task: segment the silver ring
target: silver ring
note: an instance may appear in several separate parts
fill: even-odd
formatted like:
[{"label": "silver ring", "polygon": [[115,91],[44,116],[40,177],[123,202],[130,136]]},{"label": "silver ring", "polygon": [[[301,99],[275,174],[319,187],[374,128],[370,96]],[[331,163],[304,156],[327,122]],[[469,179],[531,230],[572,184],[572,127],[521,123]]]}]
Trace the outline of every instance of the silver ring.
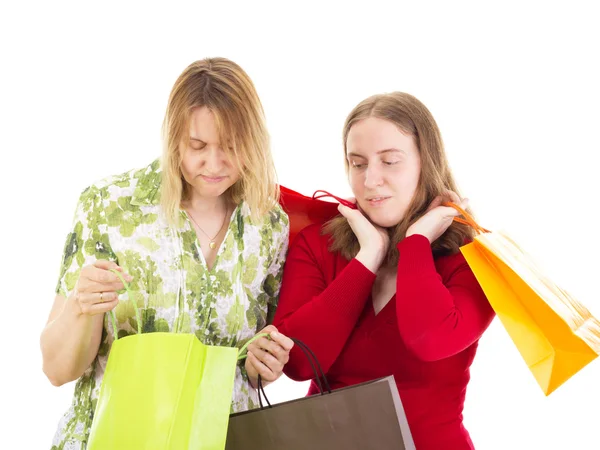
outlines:
[{"label": "silver ring", "polygon": [[103,292],[101,292],[100,295],[100,302],[103,302]]}]

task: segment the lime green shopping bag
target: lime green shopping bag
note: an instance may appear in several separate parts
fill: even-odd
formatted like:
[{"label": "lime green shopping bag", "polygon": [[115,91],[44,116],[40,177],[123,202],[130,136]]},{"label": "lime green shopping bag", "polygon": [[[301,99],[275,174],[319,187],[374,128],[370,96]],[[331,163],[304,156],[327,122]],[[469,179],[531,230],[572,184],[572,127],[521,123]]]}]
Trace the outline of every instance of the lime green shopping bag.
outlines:
[{"label": "lime green shopping bag", "polygon": [[[141,334],[141,319],[136,304],[132,301],[137,319],[138,334],[117,339],[116,317],[111,310],[111,316],[115,337],[109,356],[103,379],[87,446],[88,450],[223,450],[225,446],[237,361],[245,357],[241,355],[250,341],[238,352],[237,348],[204,345],[194,335],[156,332]],[[125,285],[131,302],[128,286],[118,272],[114,271]]]}]

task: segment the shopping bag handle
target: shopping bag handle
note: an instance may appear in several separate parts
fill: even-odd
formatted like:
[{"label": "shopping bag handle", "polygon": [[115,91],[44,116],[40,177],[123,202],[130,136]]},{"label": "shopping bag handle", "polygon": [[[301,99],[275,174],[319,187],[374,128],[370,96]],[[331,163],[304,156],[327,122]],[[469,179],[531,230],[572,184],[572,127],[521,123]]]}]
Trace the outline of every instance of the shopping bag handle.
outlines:
[{"label": "shopping bag handle", "polygon": [[[141,317],[136,302],[132,300],[132,297],[129,284],[125,280],[122,274],[118,271],[114,269],[108,269],[112,272],[118,277],[123,284],[127,292],[128,298],[131,302],[134,309],[137,321],[137,330],[138,334],[142,334],[141,325]],[[259,333],[250,339],[240,348],[239,352],[238,361],[246,358],[247,354],[247,347],[253,342],[258,339],[262,337],[269,337],[269,333]],[[116,321],[116,316],[113,309],[110,312],[114,334],[114,339],[117,340],[118,338],[118,329]]]},{"label": "shopping bag handle", "polygon": [[[306,356],[310,363],[312,368],[315,375],[315,379],[320,390],[321,395],[325,394],[324,393],[323,385],[328,392],[331,393],[331,389],[325,374],[316,356],[312,350],[303,342],[295,338],[291,338],[294,343],[301,349]],[[324,381],[322,386],[320,382],[320,377]],[[315,364],[316,366],[317,369],[315,369]]]},{"label": "shopping bag handle", "polygon": [[313,193],[313,197],[312,198],[316,200],[321,198],[330,197],[336,200],[343,205],[348,207],[352,209],[357,209],[357,205],[356,204],[349,201],[336,196],[326,191],[322,190],[318,190]]},{"label": "shopping bag handle", "polygon": [[[129,284],[125,280],[123,276],[120,272],[115,269],[108,269],[112,272],[118,277],[123,284],[127,292],[128,299],[131,303],[134,308],[136,318],[137,322],[137,333],[140,334],[142,333],[141,328],[141,317],[136,303],[131,294]],[[115,312],[113,308],[110,312],[114,335],[114,341],[118,340],[118,330]]]},{"label": "shopping bag handle", "polygon": [[245,359],[247,356],[247,347],[253,342],[258,339],[262,337],[266,337],[269,338],[271,334],[267,333],[259,333],[250,339],[240,348],[239,352],[238,361]]},{"label": "shopping bag handle", "polygon": [[458,205],[454,203],[450,202],[445,202],[441,204],[444,206],[451,207],[458,211],[464,218],[458,217],[454,217],[454,221],[462,224],[470,226],[475,229],[479,233],[490,233],[490,231],[480,226],[475,220],[468,212]]},{"label": "shopping bag handle", "polygon": [[[323,388],[323,384],[330,395],[332,391],[321,365],[313,351],[303,342],[295,338],[290,338],[295,344],[306,356],[311,366],[318,387],[321,395],[325,395],[325,392]],[[262,402],[262,398],[263,396],[269,408],[273,408],[266,395],[260,374],[258,376],[258,393],[260,408],[264,410],[264,406]],[[323,383],[321,385],[321,379],[322,379]]]}]

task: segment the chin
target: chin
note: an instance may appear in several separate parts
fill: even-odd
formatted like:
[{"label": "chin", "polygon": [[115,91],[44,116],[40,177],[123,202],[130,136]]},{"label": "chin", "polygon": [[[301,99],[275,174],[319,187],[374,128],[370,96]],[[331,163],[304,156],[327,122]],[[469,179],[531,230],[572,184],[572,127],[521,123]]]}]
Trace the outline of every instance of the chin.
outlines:
[{"label": "chin", "polygon": [[400,223],[402,217],[394,217],[390,215],[380,212],[376,212],[372,214],[367,214],[367,216],[372,223],[380,227],[385,228],[389,228],[394,227]]},{"label": "chin", "polygon": [[207,188],[204,186],[199,186],[195,188],[196,192],[202,197],[207,198],[214,198],[219,197],[224,194],[227,190],[229,188],[222,188],[224,187],[217,188],[216,186],[211,188]]}]

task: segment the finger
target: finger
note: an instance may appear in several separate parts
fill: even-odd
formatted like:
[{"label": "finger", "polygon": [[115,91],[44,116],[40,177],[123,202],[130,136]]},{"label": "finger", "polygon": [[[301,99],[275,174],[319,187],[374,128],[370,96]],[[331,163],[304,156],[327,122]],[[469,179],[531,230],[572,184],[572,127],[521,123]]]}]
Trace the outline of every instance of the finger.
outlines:
[{"label": "finger", "polygon": [[113,269],[117,270],[121,269],[122,271],[122,268],[115,263],[116,262],[105,260],[98,260],[93,263],[94,267],[105,270],[109,270]]},{"label": "finger", "polygon": [[362,219],[367,220],[363,213],[358,209],[351,208],[340,203],[338,206],[338,211],[351,223],[355,223]]},{"label": "finger", "polygon": [[[460,199],[457,195],[456,198],[453,198],[452,203],[456,205],[462,209],[465,210],[468,208],[469,204],[469,199],[465,198],[466,199]],[[449,210],[445,211],[445,215],[454,217],[459,216],[463,214],[455,208],[451,207],[448,207],[454,211]],[[453,191],[449,191],[447,192],[451,192]],[[457,194],[452,193],[455,195]]]},{"label": "finger", "polygon": [[450,207],[443,207],[443,209],[441,213],[442,214],[442,218],[444,221],[448,221],[448,223],[452,223],[453,219],[456,217],[460,216],[461,214],[457,209]]},{"label": "finger", "polygon": [[119,302],[118,298],[113,301],[93,304],[87,303],[80,304],[81,310],[83,314],[94,315],[108,312],[112,310],[117,306]]},{"label": "finger", "polygon": [[256,349],[252,351],[253,355],[272,371],[274,372],[282,370],[283,367],[287,362],[289,358],[286,352],[283,353],[284,355],[281,360],[268,351],[266,351],[263,349]]},{"label": "finger", "polygon": [[94,304],[111,302],[118,298],[118,294],[116,292],[112,292],[79,292],[77,298],[80,303]]},{"label": "finger", "polygon": [[268,325],[265,327],[256,334],[261,334],[266,333],[268,334],[274,331],[277,331],[277,328],[273,325]]},{"label": "finger", "polygon": [[349,219],[348,215],[349,215],[350,208],[347,207],[340,203],[339,205],[338,203],[338,211],[347,219]]},{"label": "finger", "polygon": [[426,212],[428,212],[442,205],[442,204],[444,200],[442,196],[436,196],[427,209]]},{"label": "finger", "polygon": [[342,199],[338,199],[339,203],[354,210],[358,208],[357,202],[355,197],[348,197],[350,198]]},{"label": "finger", "polygon": [[118,277],[113,273],[108,270],[95,267],[96,266],[91,266],[84,274],[82,270],[82,275],[89,280],[98,283],[106,284],[110,283],[114,283],[120,281]]},{"label": "finger", "polygon": [[266,337],[261,337],[250,344],[248,348],[252,350],[255,349],[263,349],[267,350],[272,342]]},{"label": "finger", "polygon": [[275,373],[255,356],[252,352],[248,352],[248,359],[249,363],[253,366],[254,370],[256,370],[257,374],[260,374],[262,378],[266,381],[274,381],[279,377]]},{"label": "finger", "polygon": [[93,293],[82,291],[77,291],[76,294],[76,300],[81,304],[79,305],[83,305],[85,304],[90,305],[98,303],[102,303],[100,300],[100,293]]},{"label": "finger", "polygon": [[459,205],[460,205],[461,200],[459,196],[456,192],[449,190],[448,191],[447,189],[446,194],[451,202],[456,204]]},{"label": "finger", "polygon": [[274,331],[270,334],[273,341],[278,344],[287,352],[288,352],[293,348],[294,344],[294,342],[288,337],[282,334],[277,331]]},{"label": "finger", "polygon": [[268,340],[267,342],[261,343],[260,350],[265,351],[274,356],[277,360],[283,364],[287,363],[289,359],[289,355],[290,351],[293,346],[293,341],[290,339],[280,334],[284,338],[279,337],[289,349],[283,346],[279,343],[273,340]]},{"label": "finger", "polygon": [[283,364],[287,363],[289,359],[289,350],[287,350],[283,347],[277,343],[273,341],[269,341],[267,345],[258,349],[258,350],[263,351],[268,353],[274,357]]},{"label": "finger", "polygon": [[124,289],[124,286],[122,282],[118,281],[114,283],[99,283],[91,281],[83,282],[79,285],[79,292],[95,293],[116,291],[120,291]]}]

